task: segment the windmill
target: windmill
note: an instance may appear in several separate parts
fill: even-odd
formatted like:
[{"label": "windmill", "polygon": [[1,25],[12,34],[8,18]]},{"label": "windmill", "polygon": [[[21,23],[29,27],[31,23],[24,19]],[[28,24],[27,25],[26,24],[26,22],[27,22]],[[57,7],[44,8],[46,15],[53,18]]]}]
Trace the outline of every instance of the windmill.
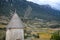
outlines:
[{"label": "windmill", "polygon": [[24,40],[24,27],[23,23],[20,18],[17,14],[15,10],[15,12],[14,15],[12,17],[10,22],[9,23],[6,28],[7,28],[6,33],[6,40]]},{"label": "windmill", "polygon": [[28,19],[32,11],[32,9],[30,5],[29,4],[25,12],[24,18],[27,19]]}]

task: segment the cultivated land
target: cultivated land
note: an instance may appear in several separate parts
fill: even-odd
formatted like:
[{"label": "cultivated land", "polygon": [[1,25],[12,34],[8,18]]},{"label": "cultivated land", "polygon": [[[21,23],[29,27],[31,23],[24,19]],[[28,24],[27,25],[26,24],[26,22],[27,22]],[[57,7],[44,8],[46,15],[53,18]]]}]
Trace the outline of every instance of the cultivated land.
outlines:
[{"label": "cultivated land", "polygon": [[[24,40],[30,40],[28,39],[33,40],[50,40],[52,33],[53,33],[58,30],[54,29],[48,28],[33,28],[27,27],[24,29],[28,32],[25,32],[25,36],[28,35],[31,35],[26,37],[28,38]],[[0,23],[0,28],[3,28],[1,29],[0,30],[0,40],[4,40],[3,37],[4,39],[5,35],[6,32],[4,28],[6,28],[4,26],[6,25],[1,25]],[[38,37],[34,37],[36,36],[40,36]],[[35,36],[33,36],[34,34]],[[31,34],[29,34],[29,33],[30,33]]]},{"label": "cultivated land", "polygon": [[[54,28],[56,29],[50,28],[45,26],[46,28],[39,27],[41,25],[45,24],[44,23],[36,21],[37,22],[33,21],[35,22],[30,22],[30,21],[26,23],[23,24],[27,27],[24,28],[24,32],[25,36],[24,34],[25,40],[50,40],[51,36],[54,32],[59,30],[59,28]],[[5,39],[6,35],[5,37],[6,33],[6,29],[7,23],[5,25],[4,21],[3,23],[0,23],[0,40],[5,40]],[[48,25],[50,25],[49,23]],[[38,25],[39,25],[39,26],[38,26]]]},{"label": "cultivated land", "polygon": [[[30,28],[28,29],[27,27],[28,32],[27,30],[26,35],[32,35],[28,37],[27,38],[26,40],[30,39],[31,40],[50,40],[51,37],[54,32],[58,31],[59,30],[48,28],[33,28],[35,29]],[[34,37],[36,36],[40,36],[38,37]],[[30,32],[30,34],[27,33]],[[33,36],[34,34],[35,36]]]}]

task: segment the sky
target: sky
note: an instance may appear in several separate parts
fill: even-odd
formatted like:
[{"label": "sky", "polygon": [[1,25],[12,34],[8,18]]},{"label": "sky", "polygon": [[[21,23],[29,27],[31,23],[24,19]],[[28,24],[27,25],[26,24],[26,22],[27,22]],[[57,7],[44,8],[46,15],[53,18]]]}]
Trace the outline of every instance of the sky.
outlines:
[{"label": "sky", "polygon": [[36,3],[40,5],[47,5],[47,4],[51,6],[51,7],[55,9],[60,10],[60,0],[26,0],[29,1]]}]

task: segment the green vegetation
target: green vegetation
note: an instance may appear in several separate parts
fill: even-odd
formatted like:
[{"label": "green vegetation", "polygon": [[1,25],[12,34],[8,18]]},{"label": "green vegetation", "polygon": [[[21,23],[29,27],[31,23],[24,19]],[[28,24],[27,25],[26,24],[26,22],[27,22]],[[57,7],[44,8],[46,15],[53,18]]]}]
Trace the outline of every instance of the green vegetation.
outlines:
[{"label": "green vegetation", "polygon": [[48,26],[51,28],[60,28],[60,25],[50,25],[52,26]]},{"label": "green vegetation", "polygon": [[60,40],[60,31],[56,31],[58,32],[53,33],[52,37],[51,35],[51,40]]},{"label": "green vegetation", "polygon": [[5,40],[5,34],[6,36],[5,30],[1,30],[0,28],[0,40]]},{"label": "green vegetation", "polygon": [[0,40],[5,40],[6,34],[6,29],[5,26],[7,26],[0,23]]}]

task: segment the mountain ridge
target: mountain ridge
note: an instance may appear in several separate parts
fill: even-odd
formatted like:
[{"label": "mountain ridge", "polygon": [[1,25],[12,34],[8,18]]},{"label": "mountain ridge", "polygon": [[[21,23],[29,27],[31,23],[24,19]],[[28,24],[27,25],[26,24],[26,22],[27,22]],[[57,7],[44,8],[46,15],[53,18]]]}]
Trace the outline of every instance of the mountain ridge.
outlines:
[{"label": "mountain ridge", "polygon": [[52,20],[60,21],[60,17],[59,19],[60,15],[60,11],[58,10],[56,10],[52,8],[48,5],[39,5],[32,2],[29,2],[25,0],[11,0],[5,1],[7,0],[1,0],[0,3],[0,15],[10,16],[11,14],[10,15],[11,11],[9,10],[12,10],[14,12],[15,9],[19,15],[20,16],[24,17],[24,15],[28,6],[29,5],[32,9],[31,14],[30,12],[29,18],[35,19],[33,18],[37,17],[39,20],[41,18],[42,19],[51,21]]}]

